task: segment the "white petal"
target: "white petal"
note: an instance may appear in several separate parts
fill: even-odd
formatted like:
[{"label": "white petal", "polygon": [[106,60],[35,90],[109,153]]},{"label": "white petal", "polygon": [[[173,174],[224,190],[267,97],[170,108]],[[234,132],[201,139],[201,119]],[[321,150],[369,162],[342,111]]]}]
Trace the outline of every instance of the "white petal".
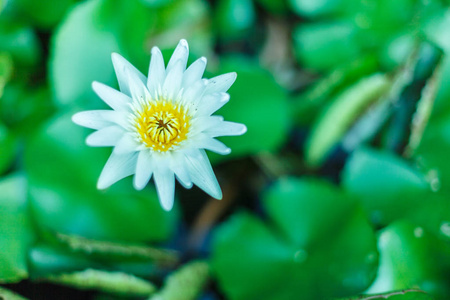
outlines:
[{"label": "white petal", "polygon": [[244,134],[247,130],[246,126],[244,124],[232,122],[225,121],[221,122],[220,126],[214,126],[203,131],[208,134],[212,137],[225,136],[236,136]]},{"label": "white petal", "polygon": [[146,86],[131,69],[127,68],[125,68],[125,73],[128,79],[128,83],[131,96],[134,100],[138,100],[148,99],[150,96]]},{"label": "white petal", "polygon": [[192,143],[196,146],[194,147],[206,149],[217,153],[222,155],[226,155],[230,153],[231,153],[231,149],[228,147],[223,143],[205,134],[200,133],[195,139]]},{"label": "white petal", "polygon": [[159,48],[153,46],[149,70],[147,85],[149,92],[155,97],[158,90],[163,84],[165,79],[166,73],[163,56]]},{"label": "white petal", "polygon": [[129,133],[125,133],[121,138],[116,144],[114,150],[117,154],[129,154],[129,153],[138,151],[140,145],[138,143],[133,135]]},{"label": "white petal", "polygon": [[174,172],[177,178],[183,187],[189,189],[193,186],[193,184],[191,180],[188,172],[186,168],[184,159],[184,155],[179,153],[173,153],[171,156],[170,164],[169,165],[170,169]]},{"label": "white petal", "polygon": [[204,57],[202,57],[198,59],[187,68],[183,75],[183,79],[182,88],[186,88],[190,86],[195,82],[201,79],[205,70],[207,62],[207,59]]},{"label": "white petal", "polygon": [[144,150],[139,152],[137,161],[136,170],[133,182],[134,187],[138,190],[142,190],[147,184],[152,176],[154,165],[150,152],[146,150]]},{"label": "white petal", "polygon": [[205,91],[205,94],[210,93],[221,92],[225,92],[229,89],[236,79],[237,75],[235,72],[230,72],[232,73],[228,73],[214,77],[210,79],[209,78],[208,84]]},{"label": "white petal", "polygon": [[182,104],[190,109],[196,110],[204,92],[206,85],[206,80],[199,80],[194,83],[194,84],[187,88],[186,89],[183,94]]},{"label": "white petal", "polygon": [[117,154],[113,151],[102,171],[97,184],[97,189],[105,189],[121,179],[128,176],[133,174],[135,172],[137,157],[137,153],[127,154]]},{"label": "white petal", "polygon": [[199,105],[198,106],[197,114],[200,115],[204,115],[208,116],[212,114],[218,110],[222,107],[228,102],[230,98],[229,94],[223,92],[221,93],[216,93],[210,94],[203,96],[201,101]]},{"label": "white petal", "polygon": [[163,87],[162,86],[163,95],[169,99],[173,99],[178,93],[181,87],[181,83],[183,74],[183,62],[179,59],[170,70],[168,69],[167,75],[164,82]]},{"label": "white petal", "polygon": [[95,81],[91,84],[93,89],[102,100],[114,110],[125,111],[129,111],[129,107],[128,105],[131,101],[130,97],[104,84]]},{"label": "white petal", "polygon": [[224,118],[221,116],[212,115],[214,116],[202,116],[194,118],[191,123],[192,128],[190,130],[194,135],[204,131],[208,129],[213,128],[219,126],[223,123]]},{"label": "white petal", "polygon": [[117,126],[110,126],[103,128],[91,134],[87,137],[86,142],[89,146],[113,146],[121,139],[124,134],[124,130],[121,128]]},{"label": "white petal", "polygon": [[174,201],[175,183],[174,173],[169,168],[164,162],[159,161],[157,168],[154,173],[154,181],[156,186],[159,199],[160,203],[164,210],[169,211],[172,209]]},{"label": "white petal", "polygon": [[112,60],[115,71],[121,92],[129,96],[131,96],[128,83],[128,79],[125,70],[128,68],[142,82],[145,84],[147,80],[145,76],[137,69],[124,58],[120,55],[116,53],[112,53]]},{"label": "white petal", "polygon": [[185,155],[186,166],[193,183],[213,197],[217,199],[222,199],[222,193],[208,158],[204,150],[195,150],[185,151],[186,157]]},{"label": "white petal", "polygon": [[113,125],[115,123],[114,120],[118,117],[118,113],[114,111],[108,110],[93,110],[89,111],[85,111],[77,113],[72,116],[72,121],[77,124],[81,126],[97,130],[106,127]]},{"label": "white petal", "polygon": [[184,39],[182,39],[178,44],[171,57],[167,66],[166,73],[167,75],[173,67],[174,67],[179,59],[182,63],[182,71],[184,71],[186,67],[187,62],[189,53],[188,42]]}]

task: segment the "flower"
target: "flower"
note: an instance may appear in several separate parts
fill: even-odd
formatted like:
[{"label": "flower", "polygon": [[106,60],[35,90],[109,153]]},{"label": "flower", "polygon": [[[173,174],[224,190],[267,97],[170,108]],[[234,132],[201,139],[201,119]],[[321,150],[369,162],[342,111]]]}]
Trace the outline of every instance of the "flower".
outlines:
[{"label": "flower", "polygon": [[215,137],[241,135],[246,132],[246,125],[225,121],[222,116],[211,115],[229,101],[230,96],[226,92],[236,79],[236,73],[228,73],[209,79],[202,78],[206,65],[206,58],[202,57],[186,68],[189,51],[187,41],[183,39],[178,44],[166,68],[161,51],[156,47],[152,48],[148,79],[125,59],[117,53],[112,53],[112,60],[121,92],[99,82],[92,82],[93,89],[101,99],[113,109],[85,111],[76,114],[71,118],[76,124],[97,130],[86,138],[87,145],[96,147],[113,146],[113,151],[102,171],[97,184],[98,189],[105,189],[124,177],[134,174],[133,185],[138,191],[145,187],[153,175],[160,203],[165,210],[171,210],[174,200],[175,178],[186,188],[191,188],[195,184],[216,199],[222,199],[222,193],[206,153],[205,149],[224,155],[232,151]]}]

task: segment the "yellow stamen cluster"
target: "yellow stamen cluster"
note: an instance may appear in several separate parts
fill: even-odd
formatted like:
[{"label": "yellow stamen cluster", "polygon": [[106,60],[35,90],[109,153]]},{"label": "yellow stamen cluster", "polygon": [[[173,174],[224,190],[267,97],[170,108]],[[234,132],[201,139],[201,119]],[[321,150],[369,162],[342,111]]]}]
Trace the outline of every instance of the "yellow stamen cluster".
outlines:
[{"label": "yellow stamen cluster", "polygon": [[180,143],[186,139],[189,131],[190,123],[189,124],[190,118],[186,110],[179,104],[175,104],[169,101],[163,100],[157,101],[147,101],[141,104],[140,110],[134,112],[136,117],[133,123],[135,127],[139,141],[152,150],[160,152],[164,152],[175,149]]}]

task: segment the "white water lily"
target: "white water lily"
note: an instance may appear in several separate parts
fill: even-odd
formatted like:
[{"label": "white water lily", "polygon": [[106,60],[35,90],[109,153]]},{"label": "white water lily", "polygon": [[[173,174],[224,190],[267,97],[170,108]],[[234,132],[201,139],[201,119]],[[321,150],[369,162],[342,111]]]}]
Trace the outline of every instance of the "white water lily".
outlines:
[{"label": "white water lily", "polygon": [[160,203],[165,210],[171,210],[174,200],[175,178],[186,188],[191,188],[195,184],[214,198],[221,199],[222,193],[206,153],[205,149],[221,154],[228,154],[232,151],[215,137],[241,135],[246,132],[246,125],[225,121],[223,117],[211,115],[229,101],[230,96],[226,92],[236,79],[236,73],[228,73],[209,79],[202,78],[206,65],[206,58],[202,57],[186,68],[189,51],[187,40],[181,40],[175,50],[166,68],[161,51],[156,47],[152,48],[148,79],[119,54],[113,53],[112,60],[120,88],[120,92],[99,82],[93,82],[93,89],[104,102],[114,110],[96,110],[79,112],[72,117],[73,121],[79,125],[97,130],[88,136],[86,141],[89,146],[114,146],[112,153],[102,171],[97,184],[98,189],[104,189],[123,178],[134,174],[133,183],[134,187],[139,190],[145,187],[153,175]]}]

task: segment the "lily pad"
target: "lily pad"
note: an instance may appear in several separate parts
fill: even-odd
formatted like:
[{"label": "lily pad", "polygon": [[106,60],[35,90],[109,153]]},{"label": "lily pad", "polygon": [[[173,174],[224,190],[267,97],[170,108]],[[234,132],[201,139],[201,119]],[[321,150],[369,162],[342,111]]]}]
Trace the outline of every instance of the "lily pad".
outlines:
[{"label": "lily pad", "polygon": [[424,175],[405,161],[391,153],[368,149],[367,148],[355,151],[348,161],[342,174],[342,178],[343,186],[350,192],[357,195],[373,222],[377,224],[386,225],[394,220],[405,216],[409,211],[413,210],[428,201],[427,193],[431,191],[430,185]]},{"label": "lily pad", "polygon": [[63,22],[53,39],[50,63],[50,75],[55,95],[55,98],[58,104],[67,104],[77,100],[87,101],[89,99],[95,99],[95,95],[91,88],[91,83],[95,80],[109,84],[115,83],[115,78],[111,61],[111,52],[118,52],[120,48],[117,40],[111,30],[111,25],[105,22],[103,7],[107,4],[108,0],[92,0],[83,3],[77,4]]},{"label": "lily pad", "polygon": [[350,295],[361,292],[369,286],[375,276],[378,258],[375,235],[364,214],[358,205],[344,193],[337,188],[325,182],[292,178],[284,178],[275,183],[263,196],[263,203],[269,218],[265,221],[244,211],[236,214],[215,232],[213,244],[212,267],[220,286],[231,300],[243,299],[322,299]]},{"label": "lily pad", "polygon": [[399,221],[393,223],[384,229],[381,233],[378,240],[378,247],[380,251],[380,266],[378,272],[377,278],[368,291],[370,293],[377,293],[395,290],[406,289],[412,287],[416,287],[421,289],[440,299],[445,299],[449,292],[449,288],[447,280],[444,274],[448,274],[450,267],[450,259],[449,261],[450,248],[448,244],[439,240],[421,227],[407,221]]}]

